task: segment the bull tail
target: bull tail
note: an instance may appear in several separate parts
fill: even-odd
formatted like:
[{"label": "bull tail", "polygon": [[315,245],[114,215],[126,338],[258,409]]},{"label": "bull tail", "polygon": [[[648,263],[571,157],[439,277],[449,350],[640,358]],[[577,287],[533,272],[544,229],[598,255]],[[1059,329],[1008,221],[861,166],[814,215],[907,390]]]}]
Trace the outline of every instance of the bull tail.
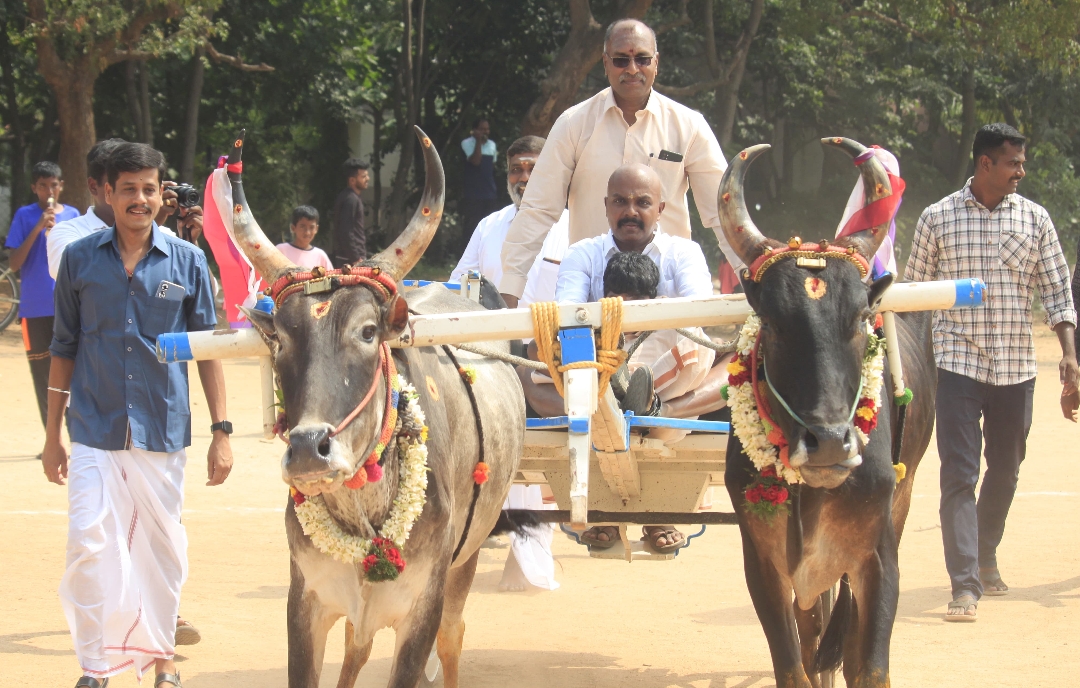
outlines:
[{"label": "bull tail", "polygon": [[853,607],[853,601],[847,577],[845,574],[840,581],[839,590],[829,622],[820,642],[814,661],[814,671],[819,673],[832,672],[839,669],[843,660],[843,651],[845,636],[849,628]]},{"label": "bull tail", "polygon": [[502,511],[490,535],[497,535],[511,532],[524,537],[534,534],[535,530],[545,523],[539,519],[535,510],[523,509],[507,509]]}]

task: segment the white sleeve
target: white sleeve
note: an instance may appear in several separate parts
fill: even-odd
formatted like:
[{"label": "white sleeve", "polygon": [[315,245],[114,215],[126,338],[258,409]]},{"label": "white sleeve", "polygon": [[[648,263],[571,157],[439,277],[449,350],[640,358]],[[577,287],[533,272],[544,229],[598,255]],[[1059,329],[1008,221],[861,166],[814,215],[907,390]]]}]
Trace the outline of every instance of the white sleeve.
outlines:
[{"label": "white sleeve", "polygon": [[51,277],[55,280],[57,276],[62,256],[64,251],[68,245],[78,238],[78,229],[69,220],[56,224],[48,233],[46,246],[49,272]]},{"label": "white sleeve", "polygon": [[699,245],[695,242],[686,239],[688,245],[680,253],[676,268],[675,283],[677,296],[699,298],[713,296],[712,278],[707,262]]},{"label": "white sleeve", "polygon": [[558,303],[587,303],[589,300],[592,277],[589,272],[590,264],[588,253],[582,246],[572,247],[562,261],[559,271],[555,297]]},{"label": "white sleeve", "polygon": [[458,282],[463,275],[469,270],[479,270],[480,256],[480,250],[482,242],[481,237],[486,221],[481,221],[476,227],[464,252],[461,258],[452,272],[450,278],[450,282]]}]

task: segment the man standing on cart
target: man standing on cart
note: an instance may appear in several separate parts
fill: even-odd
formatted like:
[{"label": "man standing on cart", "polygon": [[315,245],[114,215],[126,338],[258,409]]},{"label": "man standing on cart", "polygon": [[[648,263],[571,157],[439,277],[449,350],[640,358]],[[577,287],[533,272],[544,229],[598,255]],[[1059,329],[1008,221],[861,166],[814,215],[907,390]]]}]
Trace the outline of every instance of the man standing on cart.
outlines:
[{"label": "man standing on cart", "polygon": [[503,276],[499,286],[508,305],[515,307],[524,289],[528,274],[549,230],[569,207],[569,244],[603,234],[607,227],[602,203],[608,178],[621,164],[640,163],[653,169],[662,183],[667,209],[659,223],[661,233],[690,240],[691,233],[686,191],[692,186],[701,221],[715,231],[720,248],[737,269],[742,266],[721,232],[715,196],[727,164],[715,136],[702,115],[652,90],[659,64],[655,32],[639,20],[623,19],[610,24],[605,38],[603,64],[611,87],[562,113],[550,131],[517,214],[509,228],[502,254]]}]

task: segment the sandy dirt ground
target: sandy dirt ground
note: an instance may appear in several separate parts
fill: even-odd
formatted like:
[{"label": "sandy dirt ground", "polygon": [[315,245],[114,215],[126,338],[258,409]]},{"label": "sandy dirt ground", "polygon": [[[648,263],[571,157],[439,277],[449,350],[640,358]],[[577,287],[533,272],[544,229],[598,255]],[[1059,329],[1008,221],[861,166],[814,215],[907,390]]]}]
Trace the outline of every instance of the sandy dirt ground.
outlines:
[{"label": "sandy dirt ground", "polygon": [[[501,593],[496,590],[508,549],[484,549],[467,609],[461,685],[473,687],[763,688],[774,685],[766,643],[745,589],[737,527],[713,526],[674,562],[624,562],[591,560],[583,548],[558,535],[554,546],[561,589],[554,592]],[[1056,342],[1050,333],[1039,338],[1040,370],[1029,450],[1000,556],[1003,573],[1013,590],[1008,597],[983,599],[978,624],[956,625],[941,622],[949,595],[938,516],[938,461],[933,443],[917,475],[912,508],[900,553],[901,595],[892,646],[892,686],[1067,686],[1080,673],[1080,552],[1077,524],[1080,520],[1080,428],[1061,419],[1057,402]],[[256,362],[235,361],[225,364],[237,467],[224,487],[204,486],[209,419],[197,380],[194,391],[194,445],[189,451],[184,519],[190,539],[190,575],[180,610],[202,630],[203,643],[182,649],[180,668],[187,688],[286,687],[285,614],[289,563],[282,519],[286,496],[278,467],[283,445],[260,440]],[[0,450],[0,470],[4,484],[0,518],[0,685],[71,687],[80,674],[56,591],[63,571],[67,505],[65,489],[46,482],[36,457],[44,440],[18,331],[0,333],[0,388],[3,394],[4,435]],[[384,686],[389,675],[394,632],[385,630],[376,637],[372,658],[359,679],[359,686]],[[342,655],[343,625],[333,629],[321,686],[335,686]],[[136,685],[130,672],[113,679],[115,688]],[[715,508],[731,509],[721,494]]]}]

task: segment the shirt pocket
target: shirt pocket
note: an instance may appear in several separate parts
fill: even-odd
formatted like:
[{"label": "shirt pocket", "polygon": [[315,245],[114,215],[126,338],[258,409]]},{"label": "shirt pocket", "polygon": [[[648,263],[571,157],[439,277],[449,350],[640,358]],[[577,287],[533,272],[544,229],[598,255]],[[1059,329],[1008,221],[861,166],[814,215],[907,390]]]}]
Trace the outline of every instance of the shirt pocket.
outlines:
[{"label": "shirt pocket", "polygon": [[1035,239],[1032,235],[1024,232],[1003,231],[1000,236],[998,253],[1001,261],[1007,268],[1014,270],[1022,270],[1027,263],[1033,247]]},{"label": "shirt pocket", "polygon": [[163,333],[176,331],[176,325],[183,301],[178,301],[159,298],[151,298],[148,306],[143,309],[139,324],[139,330],[145,336],[152,339]]},{"label": "shirt pocket", "polygon": [[686,176],[683,161],[660,160],[657,158],[653,158],[650,165],[657,174],[661,181],[665,193],[663,200],[668,201],[677,194]]}]

